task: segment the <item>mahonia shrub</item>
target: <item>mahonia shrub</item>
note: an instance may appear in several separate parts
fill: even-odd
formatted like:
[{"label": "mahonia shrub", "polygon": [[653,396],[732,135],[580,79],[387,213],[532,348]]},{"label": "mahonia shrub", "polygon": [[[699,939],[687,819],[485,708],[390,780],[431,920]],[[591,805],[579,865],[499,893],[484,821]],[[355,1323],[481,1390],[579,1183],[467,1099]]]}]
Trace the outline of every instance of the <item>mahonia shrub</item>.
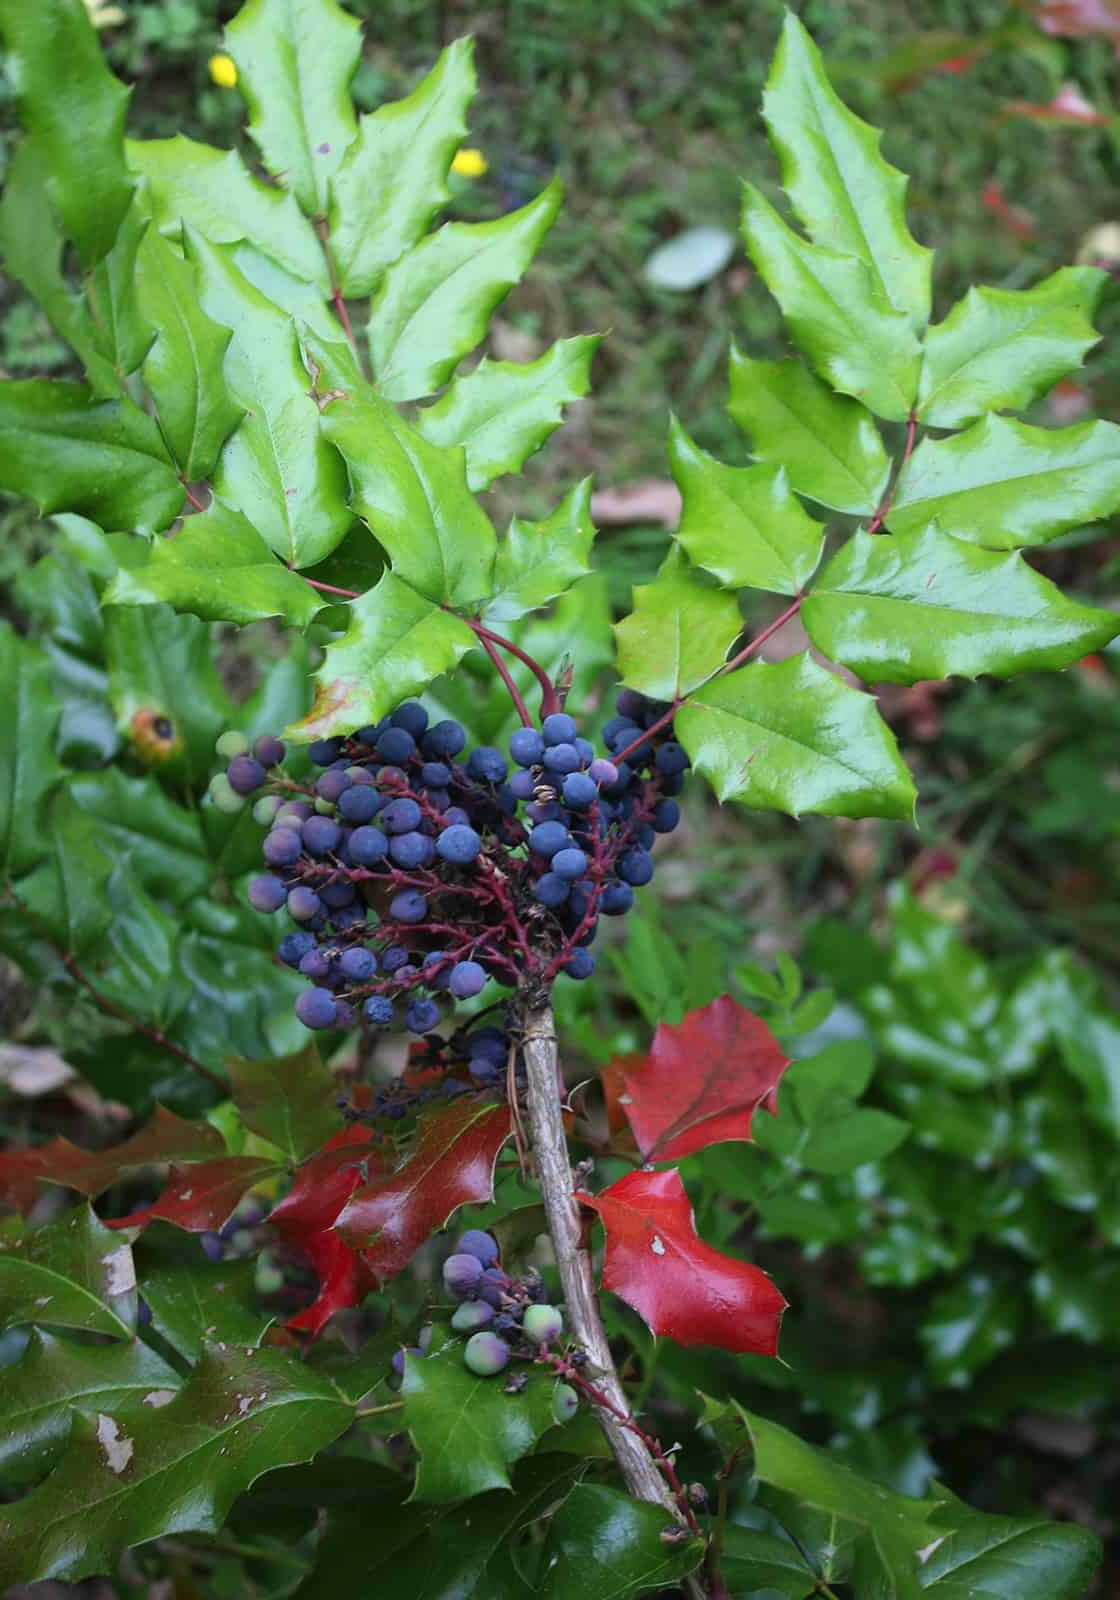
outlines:
[{"label": "mahonia shrub", "polygon": [[[930,327],[931,256],[906,227],[903,179],[835,94],[804,28],[787,20],[763,105],[798,232],[754,186],[744,189],[743,237],[801,355],[773,364],[733,352],[730,412],[750,438],[752,466],[712,460],[674,423],[668,447],[684,510],[662,567],[611,632],[593,560],[588,484],[576,485],[548,518],[496,531],[481,493],[522,467],[587,387],[595,337],[561,340],[535,362],[467,361],[556,218],[559,185],[494,222],[437,224],[475,83],[469,40],[452,44],[410,96],[358,119],[348,89],[362,49],[357,23],[332,0],[248,0],[226,35],[261,166],[190,140],[127,140],[127,91],[104,67],[82,0],[0,0],[0,22],[24,128],[0,206],[5,261],[70,345],[85,379],[0,385],[0,484],[55,519],[42,609],[75,625],[59,649],[3,635],[16,712],[3,735],[4,950],[112,1021],[99,1058],[123,1041],[133,1105],[190,1074],[203,1098],[156,1108],[122,1145],[89,1151],[62,1138],[5,1155],[0,1178],[17,1220],[0,1237],[0,1306],[16,1357],[4,1372],[0,1577],[7,1584],[114,1573],[127,1549],[195,1533],[284,1568],[277,1585],[325,1593],[356,1580],[393,1594],[637,1595],[677,1585],[690,1595],[1081,1595],[1096,1563],[1096,1540],[1081,1528],[982,1515],[933,1483],[919,1497],[887,1490],[732,1398],[702,1396],[695,1481],[638,1416],[601,1320],[600,1286],[673,1345],[775,1358],[785,1297],[764,1271],[700,1237],[678,1162],[782,1124],[785,1049],[769,1023],[724,993],[658,1029],[649,1053],[604,1073],[602,1113],[563,1089],[552,986],[593,977],[595,935],[651,880],[690,768],[724,801],[800,814],[911,819],[915,787],[867,683],[1061,668],[1114,637],[1118,618],[1065,595],[1021,555],[1120,506],[1120,432],[1103,421],[1047,431],[1014,419],[1089,350],[1102,273],[1069,268],[1029,291],[979,289]],[[230,716],[216,681],[208,625],[280,620],[299,643]],[[841,1060],[844,1114],[881,1158],[906,1134],[900,1117],[855,1105],[867,1074]],[[741,590],[781,597],[771,624],[743,640]],[[813,647],[771,662],[762,647],[797,615]],[[466,1206],[471,1212],[430,1280],[430,1241]],[[612,1181],[571,1160],[568,1139],[593,1149]],[[613,670],[617,713],[599,728],[596,708]],[[412,1035],[385,1077],[379,1040]],[[596,1223],[606,1238],[600,1285],[590,1250]]]}]

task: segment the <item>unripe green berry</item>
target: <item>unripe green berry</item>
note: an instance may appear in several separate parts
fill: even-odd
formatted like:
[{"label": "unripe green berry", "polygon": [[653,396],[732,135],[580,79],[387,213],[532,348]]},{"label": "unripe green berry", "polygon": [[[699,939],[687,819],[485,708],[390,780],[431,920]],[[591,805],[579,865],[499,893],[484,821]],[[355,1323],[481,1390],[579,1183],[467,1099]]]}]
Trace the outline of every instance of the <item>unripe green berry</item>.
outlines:
[{"label": "unripe green berry", "polygon": [[283,802],[279,795],[265,795],[258,798],[254,803],[252,809],[254,820],[259,823],[267,826],[273,821]]},{"label": "unripe green berry", "polygon": [[563,1318],[559,1309],[547,1304],[532,1304],[525,1310],[523,1321],[524,1332],[534,1343],[547,1344],[555,1342],[563,1333]]},{"label": "unripe green berry", "polygon": [[336,804],[320,796],[315,799],[314,806],[316,813],[327,816],[331,816],[335,814],[336,810]]},{"label": "unripe green berry", "polygon": [[247,754],[250,750],[250,742],[246,735],[238,730],[226,730],[218,739],[215,746],[217,754],[226,761],[232,760],[241,755]]},{"label": "unripe green berry", "polygon": [[234,791],[225,773],[215,775],[208,787],[209,796],[216,809],[224,814],[233,815],[240,813],[246,806],[246,799]]},{"label": "unripe green berry", "polygon": [[473,1332],[487,1325],[494,1317],[494,1310],[488,1303],[481,1301],[471,1301],[458,1305],[451,1318],[451,1327],[458,1332]]},{"label": "unripe green berry", "polygon": [[558,1425],[570,1421],[577,1411],[579,1403],[579,1397],[575,1389],[564,1383],[558,1383],[553,1391],[552,1404],[552,1412],[554,1420]]},{"label": "unripe green berry", "polygon": [[510,1360],[510,1348],[506,1342],[490,1331],[483,1331],[475,1334],[468,1340],[464,1350],[464,1361],[469,1371],[481,1377],[491,1377],[502,1371]]}]

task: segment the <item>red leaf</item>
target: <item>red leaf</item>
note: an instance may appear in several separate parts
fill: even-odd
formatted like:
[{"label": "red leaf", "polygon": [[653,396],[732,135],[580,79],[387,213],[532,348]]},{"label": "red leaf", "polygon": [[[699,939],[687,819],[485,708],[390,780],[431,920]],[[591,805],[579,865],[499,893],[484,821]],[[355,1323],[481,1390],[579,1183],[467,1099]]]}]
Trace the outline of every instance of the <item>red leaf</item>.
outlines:
[{"label": "red leaf", "polygon": [[1107,36],[1120,41],[1120,0],[1043,0],[1038,9],[1038,22],[1043,31],[1052,35],[1070,37]]},{"label": "red leaf", "polygon": [[317,1336],[333,1314],[342,1309],[360,1304],[370,1290],[376,1287],[378,1280],[362,1258],[333,1229],[303,1238],[298,1245],[308,1258],[319,1279],[319,1293],[311,1304],[287,1320],[284,1325],[288,1328]]},{"label": "red leaf", "polygon": [[209,1124],[184,1120],[159,1105],[147,1125],[122,1144],[99,1151],[87,1151],[60,1137],[43,1146],[0,1154],[0,1199],[25,1212],[40,1194],[39,1182],[48,1182],[76,1190],[92,1199],[114,1184],[126,1172],[150,1165],[204,1160],[222,1153],[225,1147],[220,1133]]},{"label": "red leaf", "polygon": [[781,1316],[787,1302],[767,1275],[754,1266],[722,1254],[705,1244],[696,1234],[692,1209],[677,1170],[632,1172],[597,1196],[579,1194],[580,1201],[600,1214],[606,1233],[606,1253],[602,1284],[638,1311],[656,1335],[669,1337],[682,1346],[708,1344],[731,1352],[776,1355]]},{"label": "red leaf", "polygon": [[487,1103],[464,1097],[421,1121],[407,1161],[394,1173],[376,1179],[355,1193],[338,1218],[337,1228],[347,1241],[362,1251],[367,1265],[382,1280],[393,1276],[405,1267],[424,1240],[464,1204],[485,1202],[493,1196],[493,1166],[512,1129],[508,1105]]},{"label": "red leaf", "polygon": [[776,1086],[789,1062],[765,1022],[726,994],[705,1007],[689,1012],[679,1025],[659,1025],[648,1057],[628,1058],[637,1064],[623,1066],[627,1093],[620,1098],[645,1162],[682,1158],[719,1142],[750,1139],[753,1114],[759,1105],[776,1110]]},{"label": "red leaf", "polygon": [[608,1131],[612,1136],[626,1132],[628,1127],[626,1098],[627,1092],[626,1073],[645,1061],[646,1057],[637,1052],[615,1059],[601,1070],[600,1079],[604,1100]]},{"label": "red leaf", "polygon": [[1076,84],[1066,82],[1049,103],[1037,103],[1018,100],[1007,102],[1002,111],[1003,116],[1013,116],[1046,123],[1055,123],[1065,125],[1106,126],[1110,119],[1094,107],[1081,92]]},{"label": "red leaf", "polygon": [[233,1213],[244,1194],[256,1184],[282,1171],[283,1167],[272,1159],[248,1156],[226,1156],[190,1167],[172,1166],[169,1181],[157,1202],[126,1217],[105,1221],[109,1227],[143,1227],[156,1220],[164,1220],[190,1233],[219,1230]]}]

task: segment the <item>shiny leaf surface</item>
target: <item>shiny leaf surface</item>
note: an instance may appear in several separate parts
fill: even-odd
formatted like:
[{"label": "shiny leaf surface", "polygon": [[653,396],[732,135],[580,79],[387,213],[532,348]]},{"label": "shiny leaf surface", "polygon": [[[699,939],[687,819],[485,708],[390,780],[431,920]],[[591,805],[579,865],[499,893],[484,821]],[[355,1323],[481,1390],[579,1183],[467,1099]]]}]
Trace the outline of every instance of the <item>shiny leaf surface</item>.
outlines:
[{"label": "shiny leaf surface", "polygon": [[719,671],[742,628],[742,619],[734,595],[702,583],[680,548],[673,546],[653,583],[634,587],[632,612],[615,625],[620,679],[626,685],[658,699],[673,700],[699,685]]}]

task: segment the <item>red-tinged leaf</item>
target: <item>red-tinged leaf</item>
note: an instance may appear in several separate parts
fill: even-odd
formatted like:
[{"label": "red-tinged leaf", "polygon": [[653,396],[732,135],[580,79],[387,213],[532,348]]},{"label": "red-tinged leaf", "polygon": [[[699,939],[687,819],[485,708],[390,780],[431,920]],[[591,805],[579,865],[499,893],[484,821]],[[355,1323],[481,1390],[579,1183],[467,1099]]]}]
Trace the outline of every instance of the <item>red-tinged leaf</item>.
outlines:
[{"label": "red-tinged leaf", "polygon": [[92,1199],[114,1184],[125,1173],[151,1165],[205,1160],[221,1154],[226,1146],[219,1132],[211,1124],[184,1120],[159,1105],[147,1125],[122,1144],[100,1151],[87,1151],[60,1137],[41,1147],[0,1154],[0,1200],[25,1212],[39,1195],[42,1181],[76,1190]]},{"label": "red-tinged leaf", "polygon": [[1106,126],[1110,118],[1097,110],[1084,96],[1076,84],[1066,82],[1049,103],[1038,103],[1019,100],[1011,101],[1004,106],[1002,115],[1061,125]]},{"label": "red-tinged leaf", "polygon": [[624,1100],[627,1095],[626,1073],[648,1059],[638,1052],[614,1059],[601,1071],[600,1076],[609,1132],[612,1136],[628,1132],[627,1107]]},{"label": "red-tinged leaf", "polygon": [[1052,35],[1066,37],[1104,36],[1120,43],[1120,0],[1042,0],[1037,13],[1037,19],[1042,31]]},{"label": "red-tinged leaf", "polygon": [[305,1237],[299,1241],[299,1247],[308,1258],[319,1280],[319,1291],[315,1301],[285,1321],[285,1327],[317,1337],[330,1318],[339,1310],[360,1304],[371,1290],[377,1286],[377,1278],[361,1257],[333,1229]]},{"label": "red-tinged leaf", "polygon": [[164,1220],[188,1232],[204,1232],[219,1230],[233,1213],[245,1193],[257,1184],[278,1174],[284,1168],[272,1159],[249,1156],[226,1156],[191,1167],[173,1166],[168,1182],[158,1201],[126,1217],[107,1220],[106,1225],[112,1227],[143,1227],[156,1220]]},{"label": "red-tinged leaf", "polygon": [[383,1281],[404,1268],[422,1243],[463,1204],[489,1202],[493,1192],[493,1173],[497,1157],[511,1130],[509,1107],[464,1097],[420,1121],[409,1156],[397,1172],[378,1178],[355,1193],[341,1214],[336,1225],[346,1240],[362,1251],[369,1268]]},{"label": "red-tinged leaf", "polygon": [[1013,236],[1024,239],[1032,237],[1036,231],[1037,221],[1032,213],[1007,201],[998,180],[993,179],[986,184],[982,192],[982,205],[1001,221]]},{"label": "red-tinged leaf", "polygon": [[707,1344],[735,1353],[776,1354],[782,1313],[787,1302],[767,1275],[756,1267],[714,1250],[697,1236],[691,1205],[677,1170],[634,1171],[596,1196],[579,1194],[580,1201],[600,1214],[606,1234],[606,1253],[602,1284],[639,1312],[656,1335],[669,1337],[682,1346]]},{"label": "red-tinged leaf", "polygon": [[750,1140],[753,1114],[760,1105],[776,1111],[776,1087],[789,1062],[765,1022],[725,994],[707,1006],[688,1013],[680,1024],[658,1026],[648,1057],[631,1058],[635,1064],[623,1064],[626,1092],[620,1099],[645,1162],[679,1159],[719,1142]]}]

